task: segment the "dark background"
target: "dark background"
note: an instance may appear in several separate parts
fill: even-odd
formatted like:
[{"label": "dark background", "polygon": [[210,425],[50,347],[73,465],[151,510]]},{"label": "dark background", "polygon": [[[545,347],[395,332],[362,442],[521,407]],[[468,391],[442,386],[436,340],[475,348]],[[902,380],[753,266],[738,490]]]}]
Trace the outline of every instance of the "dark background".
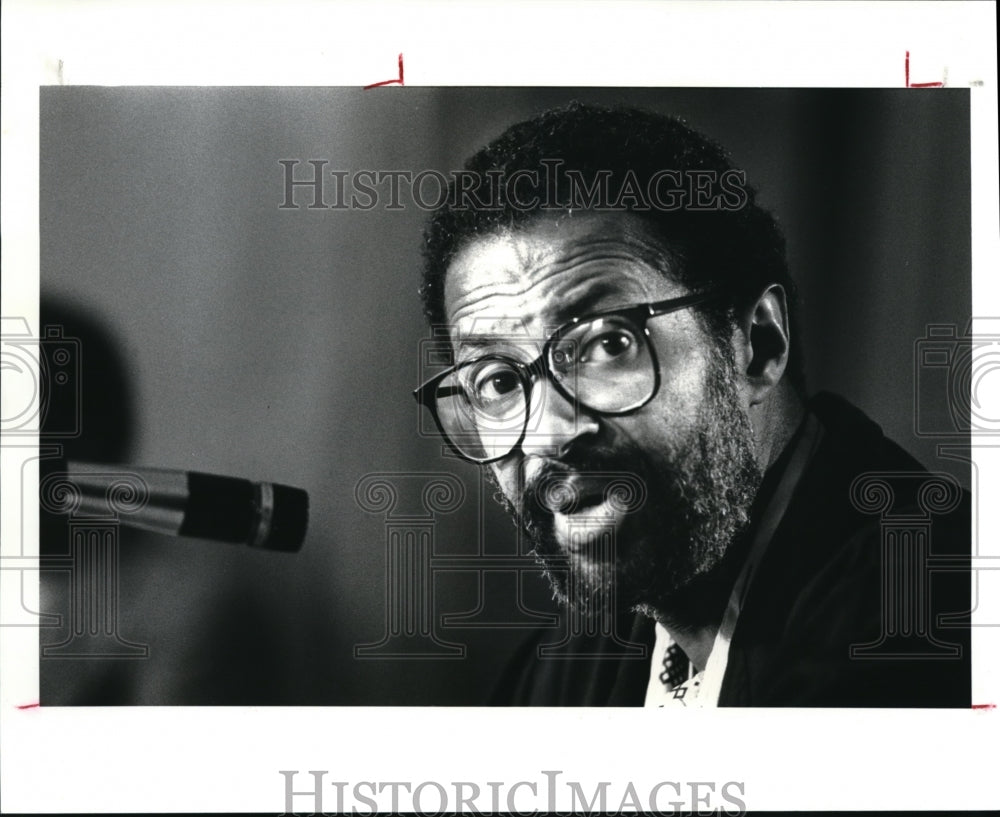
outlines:
[{"label": "dark background", "polygon": [[[410,391],[421,379],[419,342],[427,336],[417,297],[423,212],[411,205],[400,211],[283,209],[283,159],[328,159],[327,169],[457,170],[469,154],[514,121],[570,100],[634,104],[675,114],[725,145],[785,228],[791,265],[803,293],[804,342],[810,388],[835,390],[858,404],[931,469],[951,471],[968,487],[968,468],[935,455],[936,440],[916,437],[914,347],[931,323],[966,325],[971,313],[968,91],[955,90],[574,89],[49,88],[41,93],[41,319],[81,339],[83,437],[63,442],[70,456],[210,472],[299,485],[312,496],[310,532],[298,555],[122,531],[116,617],[120,637],[150,647],[147,658],[41,658],[42,704],[482,704],[492,679],[525,629],[442,627],[440,617],[484,608],[483,617],[514,607],[514,574],[493,575],[481,593],[475,572],[437,571],[432,616],[441,639],[468,646],[463,659],[357,659],[353,647],[380,641],[386,629],[386,519],[359,507],[353,491],[368,473],[452,472],[466,485],[466,500],[456,512],[435,519],[436,554],[517,553],[513,527],[481,490],[476,469],[442,456],[440,442],[423,436]],[[41,629],[42,644],[64,641],[72,625],[66,571],[43,572],[43,612],[63,613],[62,623]],[[919,398],[935,424],[949,424],[946,385],[938,381]],[[528,610],[553,612],[543,581],[522,575],[521,599]],[[42,553],[67,550],[56,527]]]}]

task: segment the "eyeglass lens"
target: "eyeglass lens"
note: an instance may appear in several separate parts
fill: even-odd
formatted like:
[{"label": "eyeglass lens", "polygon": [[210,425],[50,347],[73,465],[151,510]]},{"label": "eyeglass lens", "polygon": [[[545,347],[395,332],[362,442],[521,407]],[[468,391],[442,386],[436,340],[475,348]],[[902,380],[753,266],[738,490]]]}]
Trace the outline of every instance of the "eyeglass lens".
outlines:
[{"label": "eyeglass lens", "polygon": [[[655,366],[643,331],[621,316],[608,316],[574,325],[549,345],[547,362],[550,375],[569,396],[591,410],[607,413],[620,413],[640,406],[651,397],[656,384]],[[523,433],[531,433],[528,394],[530,386],[527,373],[508,358],[487,356],[459,367],[439,384],[435,397],[437,415],[443,431],[454,446],[471,459],[482,461],[504,457],[518,444]]]}]

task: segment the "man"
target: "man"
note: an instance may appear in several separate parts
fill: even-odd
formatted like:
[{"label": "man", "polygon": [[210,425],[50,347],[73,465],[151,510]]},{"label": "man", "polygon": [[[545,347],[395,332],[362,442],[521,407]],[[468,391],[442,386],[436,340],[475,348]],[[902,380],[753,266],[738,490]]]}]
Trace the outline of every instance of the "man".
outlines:
[{"label": "man", "polygon": [[[426,231],[423,301],[430,322],[449,327],[454,364],[415,392],[456,452],[488,469],[502,500],[529,538],[557,597],[579,616],[636,615],[627,639],[653,646],[653,661],[554,661],[530,641],[499,685],[497,701],[515,704],[969,706],[970,687],[968,633],[969,504],[952,479],[929,475],[861,412],[830,394],[807,400],[791,278],[779,229],[721,149],[674,119],[634,110],[612,110],[575,104],[514,126],[471,159]],[[902,539],[884,538],[876,501],[887,492],[896,518],[935,522]],[[584,651],[614,653],[618,632],[591,628]],[[952,554],[951,572],[928,572],[927,530],[935,558]]]}]

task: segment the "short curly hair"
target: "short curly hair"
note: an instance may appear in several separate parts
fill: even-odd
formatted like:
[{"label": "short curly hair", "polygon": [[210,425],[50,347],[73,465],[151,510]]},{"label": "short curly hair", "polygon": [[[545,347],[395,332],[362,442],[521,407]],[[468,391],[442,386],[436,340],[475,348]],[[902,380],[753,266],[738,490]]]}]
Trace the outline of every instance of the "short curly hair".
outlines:
[{"label": "short curly hair", "polygon": [[[580,206],[579,189],[567,184],[554,193],[549,178],[553,167],[583,180],[604,177],[619,183],[627,182],[633,191],[650,191],[667,171],[669,180],[697,174],[708,201],[729,202],[731,206],[695,206],[692,190],[683,206],[651,206],[639,196],[619,194],[617,208],[643,218],[674,263],[671,275],[692,291],[721,290],[730,296],[698,309],[714,339],[722,341],[730,336],[737,311],[751,304],[769,284],[782,284],[788,301],[792,345],[785,375],[800,393],[806,389],[797,322],[797,291],[787,266],[784,237],[773,215],[758,205],[755,192],[719,145],[673,117],[634,108],[598,106],[574,102],[514,125],[466,161],[465,170],[492,183],[490,206],[466,206],[453,177],[441,206],[434,211],[424,231],[422,297],[425,314],[431,324],[445,324],[444,282],[451,260],[469,240],[526,224],[545,210],[570,210]],[[718,180],[736,173],[741,181],[737,196],[720,193]]]}]

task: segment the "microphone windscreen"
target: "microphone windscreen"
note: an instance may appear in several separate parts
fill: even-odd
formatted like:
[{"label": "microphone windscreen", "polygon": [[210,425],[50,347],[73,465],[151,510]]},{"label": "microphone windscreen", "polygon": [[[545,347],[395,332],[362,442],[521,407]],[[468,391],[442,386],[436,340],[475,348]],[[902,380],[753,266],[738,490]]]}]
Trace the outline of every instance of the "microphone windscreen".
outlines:
[{"label": "microphone windscreen", "polygon": [[223,541],[244,543],[257,548],[293,552],[299,550],[304,540],[308,519],[308,495],[304,490],[275,483],[253,483],[248,480],[189,471],[188,476],[189,499],[179,535]]},{"label": "microphone windscreen", "polygon": [[308,524],[308,495],[305,490],[280,484],[271,484],[274,492],[274,503],[270,531],[257,546],[267,549],[294,552],[300,549],[304,541]]}]

